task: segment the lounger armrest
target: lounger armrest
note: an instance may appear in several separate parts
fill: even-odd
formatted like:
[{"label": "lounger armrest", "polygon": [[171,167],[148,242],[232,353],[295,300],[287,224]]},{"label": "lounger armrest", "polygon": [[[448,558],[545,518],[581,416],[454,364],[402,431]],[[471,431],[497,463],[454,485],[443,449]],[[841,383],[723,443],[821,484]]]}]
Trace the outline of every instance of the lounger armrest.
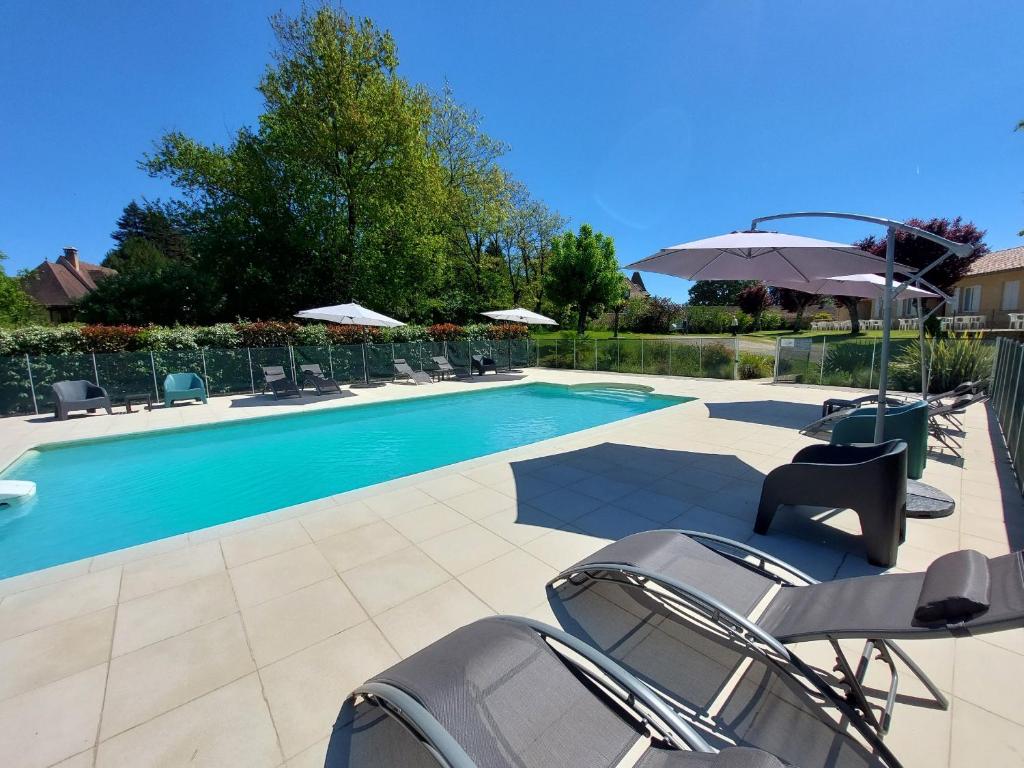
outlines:
[{"label": "lounger armrest", "polygon": [[795,464],[816,464],[847,465],[863,463],[887,454],[896,448],[895,443],[901,441],[888,441],[880,444],[866,443],[853,443],[837,445],[829,444],[819,444],[808,446],[797,452],[792,461]]},{"label": "lounger armrest", "polygon": [[89,383],[86,388],[87,399],[102,397],[108,397],[106,390],[100,386]]}]

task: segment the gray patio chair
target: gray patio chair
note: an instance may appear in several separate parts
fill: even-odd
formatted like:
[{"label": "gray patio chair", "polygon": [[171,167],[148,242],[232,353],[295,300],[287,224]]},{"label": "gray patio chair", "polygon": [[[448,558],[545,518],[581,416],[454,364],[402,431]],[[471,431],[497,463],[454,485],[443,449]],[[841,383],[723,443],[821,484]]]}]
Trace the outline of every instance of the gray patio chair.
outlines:
[{"label": "gray patio chair", "polygon": [[467,368],[461,367],[457,367],[452,364],[446,356],[434,356],[431,358],[437,367],[436,372],[439,378],[445,378],[449,376],[453,376],[460,378],[470,374]]},{"label": "gray patio chair", "polygon": [[[648,594],[667,595],[668,602],[696,611],[739,644],[765,650],[767,657],[779,660],[782,672],[800,677],[822,692],[834,689],[787,644],[827,639],[836,655],[839,682],[859,717],[880,736],[889,729],[898,687],[896,658],[900,659],[922,683],[941,710],[949,706],[941,691],[893,640],[920,640],[978,635],[1024,627],[1024,559],[1021,551],[991,559],[968,549],[939,557],[924,572],[883,574],[819,582],[790,565],[748,545],[721,537],[692,531],[664,530],[639,533],[614,542],[562,572],[551,584],[565,580],[577,586],[594,579],[611,580]],[[892,679],[877,716],[866,696],[863,684],[873,653],[889,667]],[[863,639],[865,643],[860,659],[853,664],[838,644],[840,639]]]},{"label": "gray patio chair", "polygon": [[482,376],[488,370],[490,370],[497,374],[497,368],[496,363],[492,358],[481,355],[471,355],[471,361],[472,369],[480,375]]},{"label": "gray patio chair", "polygon": [[395,375],[395,380],[406,380],[418,385],[422,383],[429,384],[433,382],[429,374],[423,371],[416,371],[411,368],[405,359],[395,358],[393,362]]},{"label": "gray patio chair", "polygon": [[491,617],[464,626],[390,668],[356,689],[342,707],[329,744],[324,768],[351,768],[375,766],[474,768],[611,768],[631,754],[629,764],[642,768],[781,768],[782,763],[764,751],[731,747],[715,754],[704,738],[643,683],[591,647],[560,630],[532,620],[513,617]]},{"label": "gray patio chair", "polygon": [[301,397],[301,392],[295,382],[286,374],[283,366],[263,366],[264,383],[261,393],[265,393],[269,388],[274,396],[275,400],[290,397]]},{"label": "gray patio chair", "polygon": [[55,399],[55,417],[59,420],[66,420],[70,411],[77,410],[85,410],[92,414],[97,408],[104,408],[108,414],[112,414],[111,401],[105,389],[86,380],[56,381],[52,386]]},{"label": "gray patio chair", "polygon": [[892,440],[876,445],[813,445],[800,450],[789,464],[774,468],[764,480],[754,530],[758,534],[766,535],[779,506],[783,504],[852,509],[859,516],[868,562],[887,567],[895,565],[898,548],[905,538],[907,489],[907,444],[901,440]]},{"label": "gray patio chair", "polygon": [[320,365],[315,364],[304,364],[300,365],[300,369],[303,373],[302,390],[308,385],[313,386],[318,396],[323,394],[332,392],[341,393],[341,386],[339,382],[325,376]]}]

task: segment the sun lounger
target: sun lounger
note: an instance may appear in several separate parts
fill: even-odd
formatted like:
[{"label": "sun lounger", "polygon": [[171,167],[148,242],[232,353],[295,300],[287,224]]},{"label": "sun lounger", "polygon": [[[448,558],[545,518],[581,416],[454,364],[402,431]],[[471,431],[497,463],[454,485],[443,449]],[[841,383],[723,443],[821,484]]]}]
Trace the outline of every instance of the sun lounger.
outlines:
[{"label": "sun lounger", "polygon": [[328,746],[325,768],[388,766],[468,768],[610,768],[627,765],[643,768],[781,768],[782,763],[764,751],[730,747],[716,754],[694,727],[685,721],[649,687],[589,645],[557,629],[532,620],[513,617],[491,617],[466,625],[400,662],[358,687],[342,708]]},{"label": "sun lounger", "polygon": [[800,450],[789,464],[775,468],[767,476],[763,484],[754,532],[766,535],[779,505],[783,504],[815,506],[855,510],[860,520],[868,561],[873,564],[888,567],[895,565],[899,545],[905,538],[907,486],[907,444],[901,440],[894,440],[876,445],[813,445]]},{"label": "sun lounger", "polygon": [[169,408],[174,402],[182,400],[198,400],[205,404],[207,400],[206,389],[202,379],[195,373],[180,373],[168,374],[164,381],[164,407]]},{"label": "sun lounger", "polygon": [[[822,406],[822,417],[800,429],[800,433],[809,436],[819,436],[830,433],[835,424],[850,415],[856,413],[858,409],[866,405],[878,403],[878,394],[874,394],[852,399],[845,399],[833,398],[825,401]],[[886,405],[890,408],[903,406],[907,404],[906,400],[893,397],[886,397]]]},{"label": "sun lounger", "polygon": [[323,394],[332,392],[341,393],[341,384],[335,380],[325,376],[319,364],[302,364],[299,369],[303,372],[303,379],[302,386],[303,390],[307,385],[312,385],[316,391],[318,396]]},{"label": "sun lounger", "polygon": [[85,380],[74,380],[56,382],[51,386],[55,397],[55,417],[59,420],[66,420],[70,411],[75,410],[85,410],[92,414],[97,408],[104,408],[108,414],[112,414],[111,401],[105,389]]},{"label": "sun lounger", "polygon": [[437,367],[434,372],[440,380],[450,376],[461,377],[469,374],[467,368],[453,366],[446,356],[434,356],[431,358]]},{"label": "sun lounger", "polygon": [[971,394],[965,394],[949,402],[936,401],[929,404],[928,419],[928,433],[956,456],[960,456],[959,450],[962,446],[953,433],[963,434],[963,423],[956,417],[964,413],[967,407],[976,403],[988,401],[989,397],[987,393],[980,392]]},{"label": "sun lounger", "polygon": [[491,358],[481,355],[472,355],[471,358],[472,369],[480,375],[482,376],[488,370],[490,370],[497,374],[497,369],[496,362]]},{"label": "sun lounger", "polygon": [[[765,647],[820,690],[825,683],[821,675],[785,646],[791,643],[827,639],[835,650],[841,684],[849,690],[849,701],[880,735],[888,730],[899,682],[894,659],[899,658],[926,688],[940,709],[949,705],[939,689],[894,641],[970,636],[1024,627],[1024,560],[1020,551],[991,559],[969,549],[937,558],[924,572],[884,574],[820,582],[768,554],[729,539],[693,531],[663,530],[639,533],[614,542],[562,572],[555,580],[581,584],[591,579],[613,580],[650,593],[653,584],[673,601],[701,614],[740,643]],[[893,677],[878,716],[869,704],[862,684],[874,653],[889,666]],[[841,650],[839,639],[865,639],[864,651],[855,666]]]},{"label": "sun lounger", "polygon": [[265,393],[269,387],[274,396],[275,400],[290,397],[301,397],[301,392],[296,384],[285,372],[283,366],[263,366],[264,381],[264,385],[261,391]]},{"label": "sun lounger", "polygon": [[429,384],[433,382],[429,374],[423,371],[416,371],[411,368],[405,359],[395,358],[393,362],[395,377],[396,380],[406,380],[416,384]]}]

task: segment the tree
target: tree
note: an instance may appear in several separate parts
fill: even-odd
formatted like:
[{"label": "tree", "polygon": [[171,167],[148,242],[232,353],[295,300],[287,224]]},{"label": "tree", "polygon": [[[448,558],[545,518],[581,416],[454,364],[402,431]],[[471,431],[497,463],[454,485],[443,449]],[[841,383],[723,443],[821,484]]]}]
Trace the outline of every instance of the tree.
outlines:
[{"label": "tree", "polygon": [[771,298],[767,289],[763,283],[755,282],[741,290],[737,298],[737,304],[743,312],[752,316],[755,321],[755,327],[759,327],[761,315],[771,306]]},{"label": "tree", "polygon": [[217,319],[220,299],[217,288],[208,278],[187,263],[169,261],[151,268],[135,268],[98,282],[96,289],[83,296],[76,304],[77,316],[86,322],[94,323],[144,325],[152,323],[163,325],[188,324],[206,324]]},{"label": "tree", "polygon": [[37,302],[24,290],[20,279],[6,275],[2,263],[8,257],[0,251],[0,326],[11,325],[19,325],[45,322],[46,316],[45,308]]},{"label": "tree", "polygon": [[[924,275],[925,279],[943,291],[949,292],[967,273],[975,260],[989,251],[983,240],[986,232],[977,228],[972,222],[964,222],[960,216],[953,219],[937,218],[926,220],[914,218],[906,220],[906,224],[922,229],[955,242],[971,244],[975,247],[973,253],[966,257],[951,256],[941,264]],[[920,269],[939,258],[945,252],[941,246],[929,240],[901,232],[896,235],[895,262]],[[886,237],[870,236],[852,245],[884,258],[886,249]]]},{"label": "tree", "polygon": [[769,293],[772,301],[783,309],[796,314],[794,330],[800,331],[805,311],[808,307],[822,302],[824,296],[786,288],[770,288]]},{"label": "tree", "polygon": [[582,224],[577,235],[569,231],[553,241],[545,278],[545,292],[556,305],[563,307],[573,306],[577,314],[577,332],[580,336],[585,332],[587,321],[599,308],[616,300],[621,290],[621,272],[615,256],[613,238],[593,231],[589,225]]},{"label": "tree", "polygon": [[847,310],[851,323],[851,333],[857,336],[860,332],[859,303],[862,299],[858,297],[839,296],[837,295],[832,297],[836,303]]},{"label": "tree", "polygon": [[740,291],[754,284],[758,281],[705,281],[701,280],[694,283],[689,290],[689,304],[695,306],[737,306]]},{"label": "tree", "polygon": [[188,238],[175,206],[144,200],[141,205],[133,200],[124,209],[111,236],[117,245],[104,258],[103,265],[121,272],[129,271],[134,268],[152,269],[169,261],[186,261],[191,257]]}]

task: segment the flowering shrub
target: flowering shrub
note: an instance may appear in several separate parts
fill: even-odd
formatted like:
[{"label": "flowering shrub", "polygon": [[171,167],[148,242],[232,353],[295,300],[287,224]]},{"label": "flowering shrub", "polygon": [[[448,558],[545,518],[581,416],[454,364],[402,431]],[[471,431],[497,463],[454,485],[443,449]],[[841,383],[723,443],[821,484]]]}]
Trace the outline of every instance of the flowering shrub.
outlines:
[{"label": "flowering shrub", "polygon": [[265,347],[286,346],[292,343],[299,327],[296,323],[273,321],[237,323],[236,328],[240,336],[240,345],[248,347]]},{"label": "flowering shrub", "polygon": [[367,343],[377,343],[383,341],[383,329],[374,327],[350,325],[342,325],[333,324],[325,326],[331,344],[340,345]]},{"label": "flowering shrub", "polygon": [[464,338],[465,334],[463,327],[450,323],[440,323],[430,326],[427,330],[427,334],[430,340],[435,341],[452,341]]},{"label": "flowering shrub", "polygon": [[136,350],[140,348],[140,339],[143,329],[136,326],[124,325],[109,326],[105,325],[88,325],[80,328],[79,332],[86,351],[100,353]]},{"label": "flowering shrub", "polygon": [[487,338],[494,340],[500,340],[524,338],[529,335],[529,330],[528,325],[512,323],[500,323],[488,325],[485,334]]}]

